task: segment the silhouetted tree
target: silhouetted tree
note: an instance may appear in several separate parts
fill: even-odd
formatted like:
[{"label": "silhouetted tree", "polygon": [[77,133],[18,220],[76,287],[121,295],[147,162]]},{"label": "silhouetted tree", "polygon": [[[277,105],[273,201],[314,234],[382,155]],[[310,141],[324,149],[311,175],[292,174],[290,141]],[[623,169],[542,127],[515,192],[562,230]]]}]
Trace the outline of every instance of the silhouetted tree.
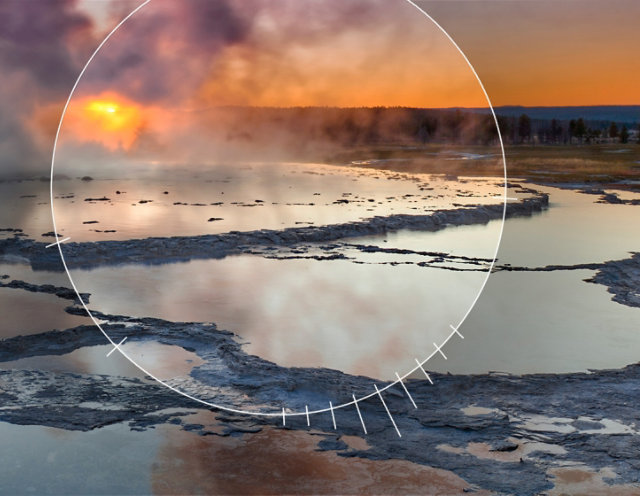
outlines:
[{"label": "silhouetted tree", "polygon": [[445,121],[445,127],[450,138],[456,141],[460,138],[462,131],[464,121],[464,117],[462,113],[459,109],[456,109],[455,112],[448,114]]},{"label": "silhouetted tree", "polygon": [[601,130],[589,128],[588,129],[586,133],[586,139],[587,143],[598,143],[601,135]]},{"label": "silhouetted tree", "polygon": [[614,139],[618,137],[618,128],[615,122],[611,122],[608,132],[610,138]]},{"label": "silhouetted tree", "polygon": [[518,124],[518,135],[521,142],[529,141],[531,136],[531,120],[528,115],[523,114],[519,117]]},{"label": "silhouetted tree", "polygon": [[428,117],[424,117],[420,123],[418,129],[418,138],[423,144],[427,142],[431,137],[435,135],[438,127],[438,122],[436,119]]},{"label": "silhouetted tree", "polygon": [[581,144],[582,142],[587,130],[585,123],[583,118],[580,118],[576,121],[575,126],[575,135],[580,141]]},{"label": "silhouetted tree", "polygon": [[623,125],[623,126],[620,133],[619,140],[620,138],[620,143],[622,143],[624,144],[628,142],[629,137],[629,133],[627,128],[626,125]]},{"label": "silhouetted tree", "polygon": [[569,123],[569,142],[571,145],[573,137],[576,135],[576,121],[572,119]]},{"label": "silhouetted tree", "polygon": [[543,128],[539,128],[537,132],[538,141],[541,143],[547,143],[550,139],[550,137],[551,133],[549,129]]},{"label": "silhouetted tree", "polygon": [[508,141],[512,132],[511,123],[511,119],[501,115],[497,115],[498,124],[502,137],[505,142]]},{"label": "silhouetted tree", "polygon": [[562,134],[562,128],[558,121],[556,119],[552,119],[551,124],[550,132],[552,141],[556,144],[558,142]]}]

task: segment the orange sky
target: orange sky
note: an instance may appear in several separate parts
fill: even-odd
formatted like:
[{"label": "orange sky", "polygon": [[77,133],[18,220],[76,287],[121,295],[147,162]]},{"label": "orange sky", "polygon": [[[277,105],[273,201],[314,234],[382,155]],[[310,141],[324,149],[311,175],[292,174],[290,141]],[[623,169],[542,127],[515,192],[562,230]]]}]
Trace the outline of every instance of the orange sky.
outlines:
[{"label": "orange sky", "polygon": [[[229,47],[209,65],[200,63],[205,71],[191,101],[195,106],[228,104],[276,106],[332,105],[339,106],[409,106],[422,107],[485,106],[485,100],[466,65],[443,35],[416,9],[404,0],[348,2],[353,8],[340,11],[335,7],[346,3],[327,0],[316,2],[289,0],[237,0],[229,3],[243,16],[251,20],[251,27],[245,38]],[[640,57],[636,56],[640,38],[637,22],[640,17],[640,0],[416,0],[417,4],[441,23],[465,51],[485,84],[494,105],[563,106],[569,105],[640,104]],[[185,4],[155,0],[135,16],[151,18],[163,9],[170,11],[175,23],[161,45],[164,51],[181,42],[180,28],[188,30],[193,19],[178,13]],[[86,10],[94,9],[102,25],[106,25],[104,4],[93,0],[82,0]],[[112,2],[125,12],[127,0]],[[148,58],[158,56],[157,50],[144,52]],[[135,32],[135,24],[123,27]],[[198,52],[198,45],[193,45],[190,52]]]},{"label": "orange sky", "polygon": [[[203,4],[155,0],[125,24],[98,54],[79,87],[67,117],[67,130],[80,141],[94,141],[111,150],[130,148],[143,130],[159,135],[175,134],[179,125],[189,134],[189,112],[225,105],[278,106],[333,106],[484,107],[488,104],[477,81],[457,49],[430,20],[405,0],[324,0],[320,2],[293,0],[236,0],[230,12],[215,13],[210,22],[220,22],[216,30],[206,23],[197,25]],[[495,105],[560,106],[640,103],[640,57],[635,57],[639,39],[635,21],[640,18],[640,0],[577,0],[562,2],[546,0],[423,0],[418,3],[454,37],[474,65]],[[235,21],[234,32],[219,40],[217,32]],[[227,20],[218,19],[222,14],[236,16]]]},{"label": "orange sky", "polygon": [[640,58],[637,54],[640,43],[640,1],[634,0],[418,0],[418,4],[427,11],[453,36],[474,64],[488,91],[494,105],[561,106],[604,105],[640,105]]},{"label": "orange sky", "polygon": [[[135,99],[161,98],[168,106],[194,109],[220,105],[291,106],[401,106],[424,107],[486,106],[486,100],[474,76],[453,44],[416,8],[404,0],[276,0],[238,0],[228,2],[245,24],[233,36],[220,42],[191,34],[200,6],[197,2],[180,3],[166,0],[155,0],[141,10],[117,32],[90,66],[79,90],[85,97],[109,90]],[[163,94],[145,89],[156,86],[158,81],[164,82]],[[137,65],[131,65],[132,53],[145,61]],[[221,28],[211,26],[211,38]],[[119,70],[117,62],[120,57],[125,70]],[[157,32],[150,31],[149,26],[161,26]],[[114,68],[102,70],[105,64]],[[213,18],[212,22],[226,23]],[[93,4],[85,2],[87,9]]]},{"label": "orange sky", "polygon": [[462,106],[486,106],[486,101],[476,80],[462,56],[444,35],[414,7],[403,0],[388,0],[381,6],[371,3],[369,22],[359,22],[346,16],[336,20],[338,27],[323,26],[310,36],[291,29],[287,21],[281,21],[278,11],[264,11],[256,18],[251,40],[244,44],[235,45],[225,50],[212,66],[197,94],[197,102],[209,105],[304,106],[338,106],[342,107],[383,106],[439,107]]}]

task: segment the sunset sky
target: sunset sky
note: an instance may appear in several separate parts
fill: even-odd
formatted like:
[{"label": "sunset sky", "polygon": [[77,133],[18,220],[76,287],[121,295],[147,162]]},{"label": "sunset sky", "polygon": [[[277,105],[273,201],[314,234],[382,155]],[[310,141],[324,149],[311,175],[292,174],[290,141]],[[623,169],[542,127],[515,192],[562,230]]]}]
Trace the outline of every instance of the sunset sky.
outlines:
[{"label": "sunset sky", "polygon": [[407,106],[422,107],[485,106],[486,102],[473,75],[455,48],[437,28],[414,7],[404,0],[237,0],[233,1],[191,0],[185,3],[168,0],[153,0],[115,34],[88,70],[80,90],[87,94],[102,90],[115,90],[144,103],[162,101],[172,106],[191,109],[217,105],[290,106]]},{"label": "sunset sky", "polygon": [[[404,0],[330,0],[293,2],[289,0],[247,0],[227,3],[235,13],[235,22],[225,24],[239,30],[234,34],[242,38],[212,66],[210,80],[200,96],[205,100],[233,102],[244,101],[250,92],[258,105],[314,105],[331,98],[339,105],[377,105],[386,100],[389,105],[428,106],[471,106],[483,98],[475,93],[475,82],[451,45],[429,20]],[[637,85],[640,74],[640,58],[635,56],[635,48],[640,40],[636,23],[640,16],[640,1],[630,0],[416,0],[418,4],[448,31],[469,57],[488,89],[494,105],[557,106],[569,105],[640,104]],[[79,5],[91,14],[97,25],[104,28],[140,2],[123,1],[83,0]],[[165,41],[180,31],[179,21],[186,30],[194,22],[190,15],[171,13],[173,28],[164,27]],[[163,0],[153,0],[138,17],[162,17]],[[256,69],[262,74],[253,76],[261,85],[240,85],[243,70]],[[135,26],[130,26],[128,39],[141,38]],[[376,77],[362,81],[363,72],[373,70]],[[284,82],[290,99],[283,101],[281,87]],[[275,76],[275,80],[265,88],[257,88]],[[358,64],[345,74],[345,69],[357,59]],[[202,1],[190,0],[198,11]],[[220,20],[221,12],[211,12]],[[152,31],[145,27],[145,37]],[[304,91],[298,87],[304,81]]]},{"label": "sunset sky", "polygon": [[[169,139],[194,134],[194,123],[201,124],[200,114],[221,105],[289,106],[367,106],[468,107],[486,106],[486,101],[475,78],[455,48],[429,20],[405,0],[152,0],[117,32],[93,61],[78,88],[65,122],[65,138],[96,145],[106,152],[144,146],[159,149]],[[640,59],[637,55],[640,2],[633,0],[418,0],[418,4],[442,24],[464,50],[482,78],[494,105],[512,104],[534,106],[639,104]],[[141,2],[128,0],[4,0],[0,5],[0,66],[3,82],[0,92],[0,157],[3,168],[39,165],[46,159],[62,105],[84,62],[108,31]]]},{"label": "sunset sky", "polygon": [[640,38],[638,23],[640,16],[640,1],[634,0],[417,0],[418,4],[427,11],[450,33],[474,64],[495,105],[554,106],[613,105],[640,105],[640,59],[637,55]]},{"label": "sunset sky", "polygon": [[[220,153],[228,129],[219,127],[215,109],[224,106],[287,107],[325,106],[346,107],[487,107],[487,101],[476,78],[457,49],[437,27],[405,0],[224,0],[191,0],[185,3],[172,0],[153,0],[118,30],[88,68],[77,90],[65,120],[63,144],[95,142],[112,151],[139,152],[142,141],[159,143],[164,160],[197,160],[196,150],[210,158],[213,149]],[[207,146],[202,141],[217,143]]]}]

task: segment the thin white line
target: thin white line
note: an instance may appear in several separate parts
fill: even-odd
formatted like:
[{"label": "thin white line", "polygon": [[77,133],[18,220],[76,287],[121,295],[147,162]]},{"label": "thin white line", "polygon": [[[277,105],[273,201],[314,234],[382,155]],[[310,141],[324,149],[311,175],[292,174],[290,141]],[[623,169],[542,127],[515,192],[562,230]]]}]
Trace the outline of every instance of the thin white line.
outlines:
[{"label": "thin white line", "polygon": [[67,237],[63,239],[50,244],[44,247],[47,248],[51,247],[57,245],[58,245],[72,238],[69,237]]},{"label": "thin white line", "polygon": [[441,349],[441,346],[445,346],[444,345],[446,342],[446,340],[444,344],[440,346],[438,346],[435,342],[433,343],[437,351],[438,352],[442,355],[445,360],[448,358],[446,356]]},{"label": "thin white line", "polygon": [[415,360],[418,365],[418,367],[422,370],[429,382],[433,385],[433,382],[429,375],[423,367],[423,366],[419,361],[417,358]]},{"label": "thin white line", "polygon": [[308,405],[305,405],[306,417],[307,421],[307,425],[309,428],[310,424],[310,420],[309,415]]},{"label": "thin white line", "polygon": [[382,396],[376,384],[374,384],[374,386],[379,397],[391,421],[399,437],[402,437],[400,432]]},{"label": "thin white line", "polygon": [[127,337],[126,336],[116,345],[114,345],[114,347],[106,356],[108,357],[126,341]]},{"label": "thin white line", "polygon": [[455,327],[451,324],[450,323],[450,328],[462,339],[464,339],[464,336],[457,330],[459,329]]},{"label": "thin white line", "polygon": [[359,406],[354,394],[352,394],[353,402],[355,406],[359,417],[365,434],[367,434],[367,430],[360,411]]},{"label": "thin white line", "polygon": [[330,408],[333,424],[334,430],[338,429],[337,428],[334,412],[333,406],[331,401],[328,403],[330,404]]},{"label": "thin white line", "polygon": [[282,414],[283,426],[286,426],[286,420],[285,409],[283,406],[282,410]]},{"label": "thin white line", "polygon": [[405,392],[409,398],[415,409],[417,409],[418,408],[410,393],[409,392],[404,383],[397,372],[395,372],[397,378],[399,382],[403,388]]}]

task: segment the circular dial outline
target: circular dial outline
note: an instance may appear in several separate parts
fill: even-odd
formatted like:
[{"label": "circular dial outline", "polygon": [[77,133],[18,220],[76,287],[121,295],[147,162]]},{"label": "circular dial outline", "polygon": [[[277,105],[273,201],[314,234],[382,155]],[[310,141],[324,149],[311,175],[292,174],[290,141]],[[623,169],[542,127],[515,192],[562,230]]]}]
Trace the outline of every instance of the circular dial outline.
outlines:
[{"label": "circular dial outline", "polygon": [[496,129],[501,151],[501,158],[503,166],[503,205],[500,229],[493,258],[477,293],[471,304],[457,325],[451,325],[452,332],[438,345],[434,342],[434,350],[422,362],[416,358],[416,366],[403,375],[397,375],[397,379],[380,388],[373,382],[374,391],[357,399],[353,394],[353,400],[333,406],[330,401],[328,408],[300,411],[286,412],[284,407],[279,412],[260,412],[238,409],[210,402],[193,396],[172,386],[154,375],[137,363],[120,348],[120,343],[116,343],[103,329],[82,298],[70,273],[62,249],[62,240],[58,234],[55,215],[53,186],[55,161],[58,141],[67,110],[79,83],[90,64],[114,33],[152,0],[145,0],[117,24],[107,35],[91,55],[80,72],[65,103],[56,131],[52,154],[50,177],[50,201],[54,235],[63,266],[71,284],[82,306],[94,324],[106,338],[125,358],[142,372],[170,390],[207,407],[243,415],[266,417],[282,417],[284,425],[287,417],[306,416],[329,412],[350,406],[358,407],[358,403],[376,396],[382,398],[381,393],[398,384],[404,385],[404,380],[412,374],[420,370],[426,374],[423,367],[430,359],[441,351],[451,338],[457,334],[460,338],[464,339],[459,330],[476,304],[486,285],[494,267],[503,235],[507,204],[507,173],[506,158],[503,141],[497,117],[488,94],[474,67],[460,47],[438,22],[412,0],[405,0],[435,25],[438,30],[450,41],[464,60],[476,79],[488,104]]}]

